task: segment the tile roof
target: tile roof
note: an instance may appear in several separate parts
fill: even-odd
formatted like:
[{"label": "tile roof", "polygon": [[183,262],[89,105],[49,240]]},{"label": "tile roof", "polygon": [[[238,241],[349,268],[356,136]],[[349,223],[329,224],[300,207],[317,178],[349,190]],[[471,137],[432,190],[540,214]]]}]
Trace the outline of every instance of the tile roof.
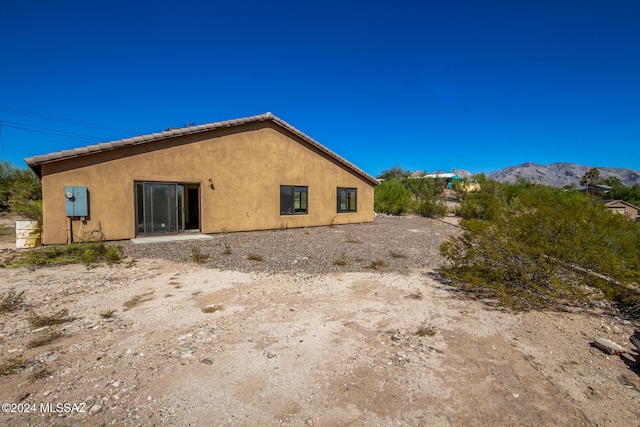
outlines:
[{"label": "tile roof", "polygon": [[267,111],[263,114],[242,118],[186,127],[177,129],[169,129],[165,131],[103,143],[31,157],[23,159],[39,175],[40,164],[66,160],[95,153],[118,149],[127,146],[144,144],[175,137],[195,134],[222,128],[238,126],[249,123],[271,121],[299,137],[308,143],[355,172],[376,186],[380,182],[373,177],[286,122]]},{"label": "tile roof", "polygon": [[460,179],[462,178],[453,173],[431,173],[433,174],[428,174],[424,175],[424,177],[433,178],[456,178]]},{"label": "tile roof", "polygon": [[616,200],[603,200],[603,203],[607,206],[611,206],[617,204],[623,204],[630,207],[640,210],[640,208],[630,203],[623,200],[618,199]]}]

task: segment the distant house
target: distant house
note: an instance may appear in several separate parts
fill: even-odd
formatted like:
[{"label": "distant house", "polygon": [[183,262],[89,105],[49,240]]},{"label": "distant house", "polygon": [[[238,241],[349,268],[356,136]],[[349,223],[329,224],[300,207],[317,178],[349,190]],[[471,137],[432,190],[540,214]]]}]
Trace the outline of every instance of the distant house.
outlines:
[{"label": "distant house", "polygon": [[637,220],[640,210],[639,208],[625,201],[621,200],[612,200],[610,201],[605,201],[605,205],[614,212],[619,214],[626,215],[629,219],[633,221]]},{"label": "distant house", "polygon": [[461,177],[453,173],[434,173],[432,174],[427,174],[423,177],[430,178],[434,178],[440,182],[449,189],[453,188],[454,182],[462,182],[463,180]]},{"label": "distant house", "polygon": [[596,185],[589,185],[586,187],[578,187],[577,190],[583,192],[596,195],[599,194],[606,194],[613,188],[610,186],[599,184]]},{"label": "distant house", "polygon": [[274,229],[369,222],[374,220],[374,187],[378,184],[377,180],[292,126],[270,113],[261,115],[177,129],[33,157],[24,160],[42,180],[43,212],[43,244],[54,244],[83,239],[94,231],[108,240],[126,239],[157,234],[175,234],[192,231],[207,233]]}]

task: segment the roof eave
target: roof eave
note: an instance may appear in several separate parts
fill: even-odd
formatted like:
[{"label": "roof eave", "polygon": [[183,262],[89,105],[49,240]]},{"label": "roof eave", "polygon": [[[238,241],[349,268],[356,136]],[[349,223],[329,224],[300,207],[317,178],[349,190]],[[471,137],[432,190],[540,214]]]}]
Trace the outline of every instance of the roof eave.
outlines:
[{"label": "roof eave", "polygon": [[24,160],[31,169],[41,178],[41,164],[50,163],[117,149],[131,145],[135,145],[200,133],[222,128],[238,126],[254,122],[271,121],[302,139],[314,147],[345,166],[374,186],[379,185],[379,181],[356,166],[289,124],[268,112],[263,114],[242,118],[211,123],[203,125],[193,126],[149,134],[88,146],[26,158]]}]

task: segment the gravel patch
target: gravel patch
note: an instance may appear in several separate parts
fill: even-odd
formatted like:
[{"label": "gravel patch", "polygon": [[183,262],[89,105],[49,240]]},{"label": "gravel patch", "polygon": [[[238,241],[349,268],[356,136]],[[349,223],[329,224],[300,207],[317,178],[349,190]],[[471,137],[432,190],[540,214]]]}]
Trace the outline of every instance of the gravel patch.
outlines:
[{"label": "gravel patch", "polygon": [[[369,272],[373,271],[407,273],[413,270],[437,268],[444,261],[439,252],[440,244],[461,230],[455,226],[439,220],[419,217],[377,217],[373,223],[307,228],[229,233],[213,235],[215,239],[208,241],[136,245],[129,241],[122,242],[124,255],[134,258],[164,259],[176,262],[200,264],[212,268],[248,272],[281,273],[299,273],[319,275],[335,272]],[[195,260],[194,251],[200,255],[200,263]]]}]

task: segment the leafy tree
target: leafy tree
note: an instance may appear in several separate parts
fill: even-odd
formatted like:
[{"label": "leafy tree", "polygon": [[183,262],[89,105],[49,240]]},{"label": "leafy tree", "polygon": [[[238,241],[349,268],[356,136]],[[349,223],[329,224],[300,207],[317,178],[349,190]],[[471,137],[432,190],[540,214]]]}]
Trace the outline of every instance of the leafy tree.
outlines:
[{"label": "leafy tree", "polygon": [[420,200],[424,198],[436,198],[443,194],[443,188],[438,182],[436,178],[426,177],[409,177],[406,181],[405,185],[412,193],[415,200]]},{"label": "leafy tree", "polygon": [[449,263],[441,272],[455,284],[468,291],[497,298],[508,307],[523,309],[546,307],[554,304],[559,300],[570,300],[594,293],[613,301],[623,308],[630,308],[640,302],[640,293],[635,286],[640,278],[640,237],[633,224],[621,216],[611,213],[604,205],[581,193],[568,193],[562,190],[539,185],[522,189],[508,204],[501,204],[494,217],[488,220],[471,219],[460,223],[468,229],[463,234],[451,238],[441,246],[441,252]]},{"label": "leafy tree", "polygon": [[416,177],[408,179],[408,187],[411,191],[416,202],[415,213],[425,217],[438,218],[445,216],[448,210],[443,198],[443,188],[436,178],[426,177]]},{"label": "leafy tree", "polygon": [[[375,210],[382,213],[399,214],[413,212],[423,216],[432,217],[440,217],[446,214],[447,209],[443,199],[443,188],[435,178],[425,177],[426,173],[422,173],[418,176],[410,171],[394,165],[390,170],[385,170],[377,177],[383,180],[383,184],[377,187],[375,195]],[[384,185],[389,182],[394,184]]]},{"label": "leafy tree", "polygon": [[610,176],[606,178],[599,181],[605,185],[609,186],[613,188],[620,188],[625,187],[619,177],[615,176]]},{"label": "leafy tree", "polygon": [[407,180],[407,178],[411,176],[411,171],[403,169],[398,165],[397,165],[388,170],[384,170],[377,178],[385,181],[388,180],[395,180],[399,181],[403,183]]},{"label": "leafy tree", "polygon": [[42,220],[41,185],[40,179],[29,169],[19,169],[5,161],[0,164],[0,211],[5,212],[9,211],[29,218]]},{"label": "leafy tree", "polygon": [[4,161],[5,162],[0,163],[0,211],[6,211],[8,208],[8,202],[11,195],[14,179],[13,175],[14,169],[8,162]]},{"label": "leafy tree", "polygon": [[625,200],[630,203],[635,205],[636,206],[640,207],[640,184],[635,184],[631,187],[626,187],[628,188],[628,192]]},{"label": "leafy tree", "polygon": [[488,177],[484,173],[480,173],[473,176],[473,180],[480,185],[481,192],[491,194],[497,196],[501,193],[503,188],[504,184],[501,183]]},{"label": "leafy tree", "polygon": [[397,215],[411,211],[413,207],[412,192],[396,179],[384,180],[374,191],[374,209],[378,212],[388,214],[393,214]]},{"label": "leafy tree", "polygon": [[631,187],[627,187],[620,183],[612,182],[605,185],[611,185],[612,189],[607,193],[606,197],[609,199],[619,200],[623,200],[636,206],[640,206],[640,184],[635,184]]},{"label": "leafy tree", "polygon": [[588,188],[600,184],[601,180],[600,173],[599,169],[595,168],[591,168],[586,172],[580,180],[580,185]]}]

